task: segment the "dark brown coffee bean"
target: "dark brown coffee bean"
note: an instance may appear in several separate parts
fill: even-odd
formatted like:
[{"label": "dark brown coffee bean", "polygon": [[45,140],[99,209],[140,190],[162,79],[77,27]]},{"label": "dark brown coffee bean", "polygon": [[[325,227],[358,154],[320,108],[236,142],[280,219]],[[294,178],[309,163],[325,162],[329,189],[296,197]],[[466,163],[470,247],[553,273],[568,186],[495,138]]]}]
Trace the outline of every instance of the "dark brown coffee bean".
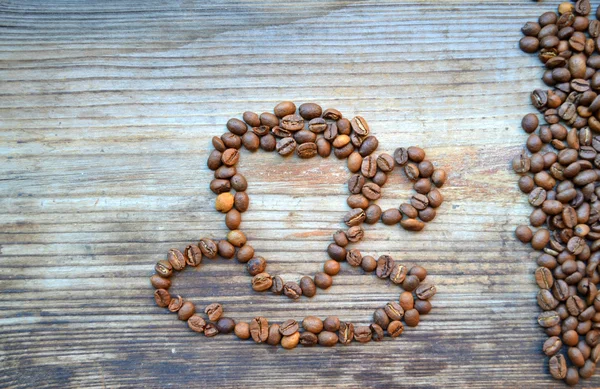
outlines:
[{"label": "dark brown coffee bean", "polygon": [[270,345],[276,346],[276,345],[280,344],[282,337],[282,336],[279,330],[280,330],[280,326],[277,324],[273,324],[269,326],[269,328],[268,335],[266,343]]},{"label": "dark brown coffee bean", "polygon": [[329,257],[337,261],[342,261],[346,258],[347,252],[345,248],[336,244],[332,243],[328,246],[327,250]]},{"label": "dark brown coffee bean", "polygon": [[207,337],[213,337],[217,335],[218,335],[219,332],[218,329],[215,324],[211,323],[207,323],[204,329],[204,335]]},{"label": "dark brown coffee bean", "polygon": [[521,50],[527,53],[534,53],[538,50],[539,46],[539,40],[536,38],[532,36],[524,36],[519,42],[519,46]]},{"label": "dark brown coffee bean", "polygon": [[349,143],[344,146],[340,148],[335,148],[334,151],[334,155],[339,159],[343,159],[348,157],[354,150],[354,146],[350,143]]},{"label": "dark brown coffee bean", "polygon": [[364,177],[368,177],[369,178],[374,177],[377,171],[377,167],[376,158],[372,156],[368,156],[363,159],[361,168],[361,172]]},{"label": "dark brown coffee bean", "polygon": [[220,167],[222,163],[221,160],[222,156],[222,152],[221,152],[217,150],[213,150],[209,156],[208,160],[207,161],[207,165],[210,170],[216,170]]},{"label": "dark brown coffee bean", "polygon": [[537,187],[531,191],[528,198],[530,204],[536,207],[541,206],[546,199],[546,192],[543,188],[539,187]]},{"label": "dark brown coffee bean", "polygon": [[318,288],[323,289],[327,289],[332,285],[333,281],[332,277],[324,272],[320,272],[315,274],[314,279],[315,284]]},{"label": "dark brown coffee bean", "polygon": [[381,196],[381,188],[376,184],[371,182],[366,184],[362,187],[362,194],[369,200],[376,200],[380,198]]},{"label": "dark brown coffee bean", "polygon": [[433,285],[421,285],[416,289],[415,293],[418,299],[423,300],[427,300],[434,296],[436,293],[436,287]]},{"label": "dark brown coffee bean", "polygon": [[223,258],[228,259],[232,258],[235,254],[235,248],[232,244],[225,240],[221,240],[217,243],[218,255]]},{"label": "dark brown coffee bean", "polygon": [[553,286],[554,282],[554,279],[550,270],[544,267],[539,267],[535,272],[535,278],[538,285],[541,289],[549,289]]},{"label": "dark brown coffee bean", "polygon": [[368,124],[364,118],[360,116],[355,116],[351,121],[352,130],[357,134],[362,137],[364,137],[368,135],[370,131],[369,125]]},{"label": "dark brown coffee bean", "polygon": [[374,257],[370,256],[363,256],[361,264],[361,268],[366,272],[371,272],[375,270],[377,266],[377,262]]},{"label": "dark brown coffee bean", "polygon": [[336,109],[330,108],[323,111],[322,116],[324,119],[335,120],[337,121],[338,120],[342,118],[342,113]]},{"label": "dark brown coffee bean", "polygon": [[156,274],[150,278],[151,284],[155,289],[162,289],[166,290],[170,288],[171,284],[171,281]]},{"label": "dark brown coffee bean", "polygon": [[346,260],[351,266],[355,267],[360,266],[360,265],[362,261],[362,255],[358,249],[352,249],[348,251],[346,256]]},{"label": "dark brown coffee bean", "polygon": [[346,233],[347,238],[349,242],[356,243],[362,240],[364,236],[364,230],[362,227],[358,226],[353,226],[355,227],[350,227]]},{"label": "dark brown coffee bean", "polygon": [[538,324],[544,328],[548,328],[560,323],[560,318],[558,315],[555,311],[545,311],[547,312],[542,312],[538,317]]},{"label": "dark brown coffee bean", "polygon": [[418,277],[413,275],[409,275],[407,276],[406,276],[402,284],[402,288],[406,291],[412,291],[416,289],[419,285],[420,281]]},{"label": "dark brown coffee bean", "polygon": [[256,317],[250,321],[250,333],[253,340],[257,343],[262,343],[267,341],[269,334],[269,327],[267,319],[263,317]]},{"label": "dark brown coffee bean", "polygon": [[244,212],[248,209],[249,205],[249,198],[246,192],[237,192],[234,197],[234,207],[240,212]]},{"label": "dark brown coffee bean", "polygon": [[424,223],[421,221],[414,219],[403,219],[405,220],[401,220],[400,225],[405,229],[411,231],[421,231],[424,227]]},{"label": "dark brown coffee bean", "polygon": [[304,120],[300,115],[292,114],[284,117],[281,121],[281,127],[284,129],[288,131],[292,131],[293,132],[301,130],[304,128]]},{"label": "dark brown coffee bean", "polygon": [[216,326],[219,331],[219,333],[227,334],[233,332],[236,324],[234,320],[230,318],[221,318],[217,321]]},{"label": "dark brown coffee bean", "polygon": [[273,135],[269,134],[266,135],[260,138],[260,148],[264,150],[269,152],[274,151],[277,147],[277,140]]},{"label": "dark brown coffee bean", "polygon": [[553,378],[558,379],[564,379],[567,374],[567,370],[566,359],[562,354],[558,354],[551,357],[549,361],[549,371]]},{"label": "dark brown coffee bean", "polygon": [[303,143],[298,146],[296,150],[299,157],[302,158],[306,159],[311,158],[317,155],[317,145],[314,143]]},{"label": "dark brown coffee bean", "polygon": [[377,138],[373,136],[368,136],[362,140],[362,142],[359,147],[359,152],[361,156],[365,157],[371,154],[378,148],[378,143],[379,145]]},{"label": "dark brown coffee bean", "polygon": [[328,157],[330,155],[331,151],[331,145],[326,139],[322,138],[318,138],[316,142],[317,150],[318,155],[324,158]]},{"label": "dark brown coffee bean", "polygon": [[168,278],[172,275],[173,269],[172,264],[168,261],[163,260],[158,262],[155,266],[155,270],[158,275],[164,278]]},{"label": "dark brown coffee bean", "polygon": [[279,328],[279,333],[283,336],[287,336],[291,335],[299,330],[299,325],[296,320],[290,319],[284,322]]},{"label": "dark brown coffee bean", "polygon": [[376,204],[370,204],[365,210],[365,218],[364,222],[368,224],[374,224],[379,220],[382,215],[382,211],[380,207]]},{"label": "dark brown coffee bean", "polygon": [[399,223],[402,218],[400,211],[394,208],[392,208],[385,211],[381,214],[381,218],[382,222],[386,225],[393,225]]},{"label": "dark brown coffee bean", "polygon": [[394,266],[394,261],[392,257],[388,255],[383,255],[378,258],[377,263],[376,273],[377,277],[382,278],[388,278],[390,275]]},{"label": "dark brown coffee bean", "polygon": [[302,129],[296,132],[295,132],[293,136],[296,141],[298,145],[306,143],[313,143],[316,141],[317,135],[309,130]]},{"label": "dark brown coffee bean", "polygon": [[404,170],[406,175],[410,180],[415,181],[418,179],[420,174],[417,165],[413,163],[408,163],[404,166]]},{"label": "dark brown coffee bean", "polygon": [[390,321],[390,320],[384,309],[379,308],[381,309],[376,309],[373,315],[373,319],[374,323],[381,327],[381,328],[386,329]]},{"label": "dark brown coffee bean", "polygon": [[266,126],[270,128],[273,128],[279,125],[279,118],[275,115],[267,112],[263,112],[260,116],[260,124]]},{"label": "dark brown coffee bean", "polygon": [[317,104],[313,103],[305,103],[301,105],[300,105],[298,109],[299,115],[306,120],[310,120],[321,116],[322,112],[322,108]]},{"label": "dark brown coffee bean", "polygon": [[214,148],[218,151],[221,152],[225,151],[226,147],[220,137],[214,136],[212,139],[212,143]]},{"label": "dark brown coffee bean", "polygon": [[315,134],[322,133],[328,128],[328,125],[324,119],[320,118],[311,119],[308,125],[308,129]]},{"label": "dark brown coffee bean", "polygon": [[359,174],[354,174],[350,179],[348,182],[348,188],[351,193],[356,194],[361,193],[363,185],[365,184],[365,177]]},{"label": "dark brown coffee bean", "polygon": [[292,136],[292,132],[289,131],[284,129],[279,126],[275,126],[271,130],[274,136],[281,138],[290,137]]},{"label": "dark brown coffee bean", "polygon": [[540,307],[545,310],[551,310],[557,307],[559,303],[553,296],[551,292],[547,289],[543,289],[538,292],[537,298],[537,302]]},{"label": "dark brown coffee bean", "polygon": [[394,161],[393,157],[386,153],[383,153],[378,156],[377,161],[377,165],[381,171],[385,172],[389,172],[393,170],[394,166]]},{"label": "dark brown coffee bean", "polygon": [[187,320],[188,326],[190,329],[196,332],[203,333],[205,329],[206,323],[206,321],[200,316],[196,314],[194,314]]},{"label": "dark brown coffee bean", "polygon": [[214,177],[218,179],[228,179],[231,177],[236,174],[236,167],[222,166],[215,171]]},{"label": "dark brown coffee bean", "polygon": [[354,331],[354,339],[360,343],[366,343],[370,341],[372,337],[372,335],[370,327],[366,326],[355,326]]},{"label": "dark brown coffee bean", "polygon": [[408,161],[408,152],[406,148],[400,147],[395,150],[394,155],[394,159],[396,163],[400,166],[404,166]]},{"label": "dark brown coffee bean", "polygon": [[390,319],[391,320],[400,320],[403,318],[404,314],[404,309],[398,303],[394,302],[390,302],[385,306],[384,310],[387,315]]},{"label": "dark brown coffee bean", "polygon": [[302,332],[300,336],[300,344],[301,344],[306,347],[310,347],[315,346],[318,342],[318,336],[310,332]]},{"label": "dark brown coffee bean", "polygon": [[283,294],[284,283],[283,279],[279,276],[273,276],[272,281],[271,292],[275,294],[279,295]]},{"label": "dark brown coffee bean", "polygon": [[312,278],[308,276],[303,276],[300,281],[299,285],[302,291],[302,294],[307,297],[313,297],[316,293],[316,286]]},{"label": "dark brown coffee bean", "polygon": [[289,155],[289,154],[293,153],[296,147],[296,141],[291,137],[286,137],[279,140],[276,145],[276,149],[279,154],[283,156]]},{"label": "dark brown coffee bean", "polygon": [[296,282],[288,281],[283,286],[283,293],[289,298],[294,299],[298,299],[300,298],[302,294],[302,290],[298,284]]},{"label": "dark brown coffee bean", "polygon": [[350,211],[345,215],[344,220],[345,224],[350,227],[361,224],[365,219],[366,216],[363,210],[359,208],[355,208]]},{"label": "dark brown coffee bean", "polygon": [[227,148],[235,149],[239,149],[240,148],[242,144],[241,137],[232,133],[226,133],[221,136],[221,138],[224,144]]}]

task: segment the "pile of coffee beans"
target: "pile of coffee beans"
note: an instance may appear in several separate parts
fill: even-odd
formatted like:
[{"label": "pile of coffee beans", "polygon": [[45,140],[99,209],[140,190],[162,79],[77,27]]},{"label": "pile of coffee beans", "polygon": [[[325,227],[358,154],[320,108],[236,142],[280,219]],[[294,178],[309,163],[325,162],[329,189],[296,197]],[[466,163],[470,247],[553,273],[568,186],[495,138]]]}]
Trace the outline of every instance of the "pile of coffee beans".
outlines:
[{"label": "pile of coffee beans", "polygon": [[[374,224],[380,220],[387,225],[399,224],[406,230],[419,231],[436,216],[436,210],[444,201],[439,189],[446,180],[446,173],[425,159],[425,152],[419,147],[397,148],[393,156],[385,153],[374,155],[379,143],[365,119],[359,116],[348,120],[336,109],[323,109],[315,103],[304,103],[297,108],[293,102],[281,102],[274,107],[273,113],[243,112],[242,119],[232,118],[227,123],[228,132],[211,140],[214,147],[206,165],[215,173],[209,188],[216,194],[215,209],[225,215],[225,224],[230,230],[225,239],[217,240],[203,238],[196,244],[190,244],[183,250],[171,249],[164,260],[157,263],[151,280],[157,305],[177,313],[179,320],[185,320],[193,331],[202,332],[207,337],[233,332],[240,338],[290,349],[300,344],[305,346],[347,344],[354,340],[361,343],[383,340],[385,333],[390,337],[399,337],[405,326],[416,327],[421,317],[432,309],[429,299],[437,293],[434,284],[422,284],[428,273],[422,266],[409,267],[387,255],[375,256],[363,255],[358,249],[347,247],[364,239],[363,223]],[[347,165],[352,175],[348,182],[349,195],[347,202],[351,209],[343,219],[348,229],[336,231],[327,250],[330,259],[324,263],[323,271],[310,276],[306,275],[297,280],[286,280],[280,275],[266,273],[267,260],[258,256],[240,228],[243,213],[249,208],[248,184],[246,178],[236,170],[242,146],[252,153],[260,149],[269,152],[275,151],[284,157],[296,154],[299,158],[328,157],[332,152],[339,159],[347,159]],[[223,308],[218,302],[204,308],[205,318],[197,313],[194,304],[168,292],[171,285],[170,277],[174,271],[182,271],[187,266],[198,266],[204,258],[213,259],[218,257],[229,259],[236,257],[239,263],[245,263],[255,292],[270,292],[290,298],[313,297],[319,289],[329,289],[340,270],[340,262],[347,261],[351,267],[360,267],[366,272],[374,272],[378,278],[386,279],[402,288],[399,299],[375,310],[372,323],[364,325],[342,322],[336,317],[320,318],[308,315],[300,324],[292,319],[279,324],[270,324],[266,318],[258,316],[246,324],[223,316]],[[380,199],[382,188],[396,165],[402,167],[406,176],[412,181],[415,192],[407,203],[384,211],[373,201]]]},{"label": "pile of coffee beans", "polygon": [[593,376],[600,357],[600,297],[598,293],[600,253],[600,135],[600,37],[600,8],[596,13],[596,19],[590,19],[591,6],[589,0],[561,3],[557,12],[544,12],[536,22],[527,22],[521,30],[525,36],[520,41],[520,48],[527,53],[537,53],[546,69],[542,79],[549,89],[536,89],[531,94],[531,103],[542,115],[531,113],[524,116],[521,124],[524,131],[529,134],[526,144],[526,150],[512,160],[513,171],[521,175],[518,182],[520,190],[528,195],[529,202],[534,208],[530,216],[530,226],[523,225],[516,228],[516,238],[541,251],[534,277],[540,289],[536,300],[543,311],[537,321],[549,337],[542,347],[543,353],[549,357],[549,373],[556,379],[563,379],[569,385],[576,385],[580,379]]}]

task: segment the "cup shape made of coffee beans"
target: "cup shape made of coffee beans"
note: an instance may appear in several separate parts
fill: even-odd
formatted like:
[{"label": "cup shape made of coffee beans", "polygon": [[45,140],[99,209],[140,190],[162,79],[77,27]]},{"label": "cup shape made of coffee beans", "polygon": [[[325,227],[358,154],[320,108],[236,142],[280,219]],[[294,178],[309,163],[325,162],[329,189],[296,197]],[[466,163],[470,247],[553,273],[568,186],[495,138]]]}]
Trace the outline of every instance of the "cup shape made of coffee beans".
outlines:
[{"label": "cup shape made of coffee beans", "polygon": [[542,311],[537,321],[549,338],[542,344],[542,351],[547,357],[548,370],[553,378],[563,380],[569,385],[576,385],[580,378],[588,378],[593,375],[600,356],[600,297],[598,293],[600,253],[600,74],[600,20],[600,7],[593,18],[590,0],[560,3],[557,12],[545,12],[535,21],[527,22],[521,29],[524,36],[518,44],[525,53],[536,53],[544,68],[542,80],[548,88],[535,89],[530,96],[531,103],[538,113],[528,113],[522,118],[521,127],[528,135],[524,150],[513,158],[512,167],[519,176],[518,187],[524,193],[533,209],[527,225],[518,226],[515,232],[517,239],[539,251],[535,280],[539,288],[537,302]]},{"label": "cup shape made of coffee beans", "polygon": [[[351,245],[364,240],[363,225],[381,222],[386,225],[398,224],[407,231],[421,231],[427,222],[432,221],[443,201],[440,189],[446,181],[446,172],[427,160],[424,150],[415,146],[397,148],[392,155],[385,153],[376,154],[379,143],[365,118],[357,116],[347,120],[336,108],[323,109],[316,103],[304,103],[298,107],[287,100],[276,105],[271,113],[244,112],[241,119],[233,118],[226,123],[227,132],[212,139],[213,150],[208,157],[207,166],[215,175],[209,186],[216,196],[215,209],[223,214],[229,232],[222,240],[205,237],[181,250],[174,248],[169,251],[166,259],[158,262],[151,280],[157,305],[177,313],[179,319],[187,321],[189,328],[208,337],[232,332],[240,339],[251,339],[256,342],[291,349],[299,344],[306,347],[318,345],[328,347],[341,343],[380,341],[386,336],[395,338],[401,335],[405,326],[416,327],[422,315],[426,315],[432,308],[430,300],[436,293],[436,287],[426,280],[428,271],[420,266],[408,266],[388,255],[365,255]],[[252,153],[257,151],[276,152],[285,158],[294,155],[301,159],[333,156],[346,162],[350,175],[347,185],[349,194],[347,202],[350,209],[342,219],[346,227],[335,232],[326,250],[330,258],[323,264],[323,271],[293,280],[267,272],[267,260],[251,246],[244,232],[239,229],[243,214],[250,206],[247,179],[235,169],[240,160],[242,146]],[[386,302],[374,311],[372,322],[365,325],[343,322],[335,316],[324,318],[308,316],[300,323],[292,319],[279,323],[270,323],[266,317],[257,316],[249,322],[237,322],[226,316],[223,305],[215,303],[198,310],[192,302],[169,293],[171,275],[186,268],[199,266],[205,258],[209,260],[220,257],[227,259],[236,258],[239,263],[245,264],[253,291],[284,295],[291,300],[314,297],[319,290],[329,288],[340,269],[340,262],[346,261],[353,267],[360,267],[366,272],[375,272],[376,277],[389,280],[402,289],[397,301]],[[413,182],[414,194],[397,208],[382,210],[375,202],[381,197],[382,189],[396,166]]]}]

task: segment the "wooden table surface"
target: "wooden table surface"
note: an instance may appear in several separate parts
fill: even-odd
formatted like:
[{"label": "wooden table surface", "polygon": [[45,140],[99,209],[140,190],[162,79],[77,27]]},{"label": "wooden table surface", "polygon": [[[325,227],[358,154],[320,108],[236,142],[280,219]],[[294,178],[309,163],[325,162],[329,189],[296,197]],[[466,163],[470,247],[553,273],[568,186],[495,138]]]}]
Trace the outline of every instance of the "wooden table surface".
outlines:
[{"label": "wooden table surface", "polygon": [[[514,239],[514,227],[527,222],[530,209],[508,162],[521,149],[527,136],[518,128],[522,115],[532,111],[527,94],[541,84],[542,69],[536,57],[519,52],[520,26],[560,3],[521,1],[414,1],[381,4],[369,1],[150,1],[4,0],[0,6],[0,387],[18,388],[145,387],[504,387],[517,388],[564,387],[550,378],[540,346],[546,337],[536,323],[535,253]],[[357,246],[363,253],[390,254],[406,263],[426,266],[439,291],[433,300],[434,310],[396,340],[344,347],[285,350],[238,340],[232,335],[208,339],[192,332],[173,315],[155,306],[148,278],[170,247],[182,248],[202,237],[222,238],[227,231],[208,186],[212,173],[205,167],[212,136],[221,134],[229,117],[240,117],[243,111],[268,112],[280,100],[311,101],[367,118],[383,152],[414,144],[424,147],[431,161],[449,171],[449,183],[442,189],[446,200],[436,219],[418,234],[383,225],[367,226],[366,241]],[[258,254],[269,258],[269,271],[292,279],[321,268],[332,232],[343,226],[349,174],[343,162],[333,158],[304,161],[261,152],[243,152],[239,170],[248,177],[251,206],[242,224]],[[177,275],[173,289],[201,306],[216,301],[223,303],[228,316],[244,321],[260,314],[274,321],[332,314],[353,322],[367,322],[375,308],[397,297],[400,289],[345,264],[333,287],[314,298],[292,302],[284,297],[252,292],[243,264],[219,259]],[[396,168],[379,203],[384,209],[404,203],[412,191],[407,180]],[[584,382],[584,386],[600,387],[600,375]]]}]

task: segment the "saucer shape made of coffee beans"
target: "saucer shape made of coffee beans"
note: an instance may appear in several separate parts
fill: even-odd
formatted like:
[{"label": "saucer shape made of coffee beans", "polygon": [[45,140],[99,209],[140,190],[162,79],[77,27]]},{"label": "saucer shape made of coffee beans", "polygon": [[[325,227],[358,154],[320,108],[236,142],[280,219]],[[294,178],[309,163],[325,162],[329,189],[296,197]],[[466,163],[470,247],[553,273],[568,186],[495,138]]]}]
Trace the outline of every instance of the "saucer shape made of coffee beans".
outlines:
[{"label": "saucer shape made of coffee beans", "polygon": [[[292,102],[282,102],[275,106],[273,113],[243,112],[242,119],[232,118],[227,123],[228,132],[211,140],[214,148],[206,164],[215,173],[209,187],[216,195],[215,210],[224,214],[226,226],[231,230],[224,239],[203,238],[181,250],[176,248],[169,250],[166,258],[155,265],[155,274],[151,278],[156,304],[178,314],[179,319],[187,322],[190,329],[210,337],[223,333],[234,332],[237,337],[290,349],[300,344],[330,346],[340,343],[382,341],[386,335],[392,338],[400,336],[405,326],[416,327],[421,317],[431,310],[430,300],[436,293],[436,287],[426,280],[427,270],[420,266],[408,267],[388,255],[374,256],[362,254],[358,249],[348,247],[364,239],[363,224],[375,224],[380,220],[387,225],[399,224],[408,231],[421,231],[436,215],[436,209],[444,202],[440,189],[446,180],[446,173],[426,159],[425,151],[419,147],[397,148],[393,156],[385,153],[375,154],[379,144],[364,117],[344,118],[341,112],[332,108],[324,110],[316,103],[305,103],[298,107]],[[243,214],[249,207],[246,178],[236,170],[242,146],[251,152],[261,149],[268,152],[276,152],[285,157],[295,154],[300,158],[327,157],[332,153],[339,159],[346,159],[351,175],[348,184],[350,210],[343,220],[348,229],[336,231],[326,251],[331,259],[325,261],[322,272],[292,280],[268,273],[266,259],[257,255],[244,234],[239,228]],[[173,272],[200,265],[204,258],[213,259],[219,257],[229,259],[235,257],[240,263],[244,263],[251,278],[251,288],[257,292],[267,292],[293,299],[314,296],[318,290],[329,288],[340,269],[340,262],[347,261],[352,267],[360,267],[366,272],[374,272],[378,278],[389,280],[401,288],[398,300],[388,302],[374,311],[373,322],[368,325],[355,325],[332,316],[323,319],[308,315],[301,323],[291,320],[271,325],[266,318],[258,316],[249,322],[237,322],[224,315],[224,307],[217,302],[203,308],[203,315],[190,300],[169,294]],[[383,211],[374,201],[380,199],[383,186],[397,164],[413,183],[414,195],[399,207]]]}]

